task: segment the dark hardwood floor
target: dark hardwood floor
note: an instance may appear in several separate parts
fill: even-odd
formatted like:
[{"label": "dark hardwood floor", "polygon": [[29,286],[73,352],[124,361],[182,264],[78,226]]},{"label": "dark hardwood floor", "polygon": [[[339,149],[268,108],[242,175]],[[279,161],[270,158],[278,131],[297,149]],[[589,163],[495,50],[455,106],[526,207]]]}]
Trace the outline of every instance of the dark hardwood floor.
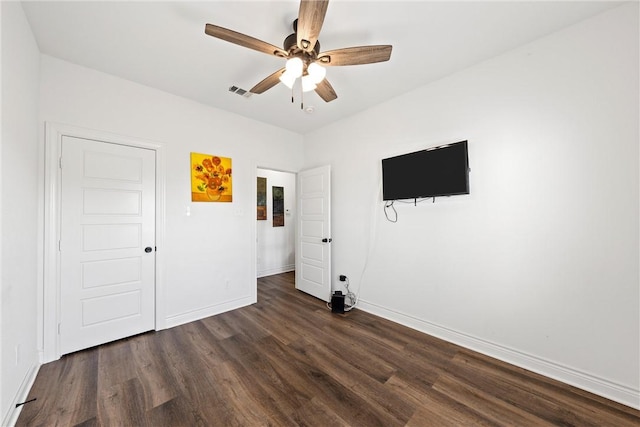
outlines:
[{"label": "dark hardwood floor", "polygon": [[144,334],[65,356],[59,360],[42,366],[28,398],[38,400],[26,404],[18,420],[17,426],[119,426],[417,426],[532,426],[553,425],[639,427],[640,412],[597,396],[401,326],[358,310],[342,315],[330,314],[324,303],[294,289],[292,273],[258,279],[258,304],[166,330]]}]

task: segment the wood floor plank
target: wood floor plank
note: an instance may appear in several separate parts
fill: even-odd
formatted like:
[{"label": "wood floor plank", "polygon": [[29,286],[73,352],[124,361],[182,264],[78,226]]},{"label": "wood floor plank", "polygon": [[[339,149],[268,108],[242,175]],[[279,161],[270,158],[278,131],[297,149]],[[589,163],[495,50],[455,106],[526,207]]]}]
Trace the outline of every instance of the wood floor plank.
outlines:
[{"label": "wood floor plank", "polygon": [[[398,339],[394,334],[390,335],[382,335],[377,333],[377,329],[374,323],[360,320],[357,319],[363,318],[367,319],[371,317],[368,313],[354,312],[347,317],[336,316],[330,327],[339,335],[344,336],[344,340],[353,340],[367,346],[375,345],[376,347],[398,352],[402,351],[406,343]],[[358,329],[353,325],[358,324]]]},{"label": "wood floor plank", "polygon": [[512,405],[533,413],[553,424],[568,422],[573,425],[588,426],[601,426],[610,423],[620,427],[638,426],[637,418],[611,407],[611,401],[607,406],[592,399],[594,395],[579,393],[574,395],[577,389],[515,366],[505,364],[487,357],[466,351],[462,351],[455,356],[449,370],[451,374],[480,389],[489,391],[496,397]]},{"label": "wood floor plank", "polygon": [[334,427],[347,427],[351,425],[345,420],[337,415],[332,409],[315,398],[313,398],[310,402],[304,405],[297,410],[294,419],[296,426],[321,427],[331,426]]},{"label": "wood floor plank", "polygon": [[363,398],[342,384],[335,378],[321,370],[317,370],[309,367],[308,378],[315,384],[315,398],[325,406],[331,408],[333,414],[345,420],[351,425],[374,426],[397,425],[392,419],[380,413],[379,408],[369,406]]},{"label": "wood floor plank", "polygon": [[132,361],[136,368],[136,374],[142,388],[144,396],[145,407],[150,408],[156,407],[179,396],[180,392],[170,380],[170,377],[166,375],[166,367],[162,359],[158,360],[157,353],[164,351],[152,332],[142,336],[137,340],[132,340],[131,345]]},{"label": "wood floor plank", "polygon": [[387,391],[384,384],[373,378],[357,367],[345,362],[340,356],[323,346],[318,346],[306,341],[305,345],[305,354],[313,366],[319,367],[347,389],[364,401],[383,425],[404,425],[414,410],[405,400]]},{"label": "wood floor plank", "polygon": [[123,382],[107,386],[100,391],[98,397],[98,417],[100,424],[110,426],[122,425],[143,426],[148,424],[145,415],[147,408],[144,401],[144,394],[141,383],[136,377]]},{"label": "wood floor plank", "polygon": [[314,400],[331,409],[333,415],[345,420],[351,425],[390,425],[382,422],[389,417],[380,413],[379,408],[371,408],[364,399],[352,390],[341,381],[343,373],[333,375],[326,371],[326,362],[323,362],[323,366],[319,366],[309,355],[314,350],[308,342],[303,338],[289,347],[292,351],[288,352],[289,372],[296,377],[298,381],[304,385],[306,392],[314,396]]},{"label": "wood floor plank", "polygon": [[[309,399],[306,395],[291,392],[288,378],[289,372],[277,371],[267,359],[256,353],[247,353],[241,358],[228,363],[232,366],[235,376],[233,384],[240,385],[245,394],[244,398],[237,399],[238,407],[240,411],[246,406],[249,399],[254,401],[253,408],[258,408],[264,415],[260,418],[269,420],[271,425],[294,425],[293,415],[298,407],[305,404]],[[248,425],[256,425],[255,420],[253,423]]]},{"label": "wood floor plank", "polygon": [[195,347],[191,345],[193,341],[188,335],[186,327],[177,327],[162,332],[162,342],[165,350],[159,355],[166,369],[166,374],[169,379],[179,389],[180,393],[190,405],[195,413],[196,418],[204,420],[214,419],[229,423],[235,420],[233,409],[227,400],[228,396],[225,389],[217,386],[216,380],[211,374],[211,367],[207,364],[205,355],[199,354]]},{"label": "wood floor plank", "polygon": [[630,427],[640,425],[640,411],[399,325],[356,309],[342,315],[332,314],[325,303],[294,289],[294,272],[259,278],[257,304],[165,330],[140,335],[65,356],[59,360],[42,366],[28,397],[38,399],[24,406],[18,420],[18,426],[305,426],[519,426],[557,425]]},{"label": "wood floor plank", "polygon": [[117,341],[111,342],[98,347],[99,360],[98,363],[98,381],[101,388],[109,387],[120,384],[128,380],[136,378],[136,366],[132,363],[130,358],[131,354],[131,339],[124,339]]},{"label": "wood floor plank", "polygon": [[224,350],[220,343],[225,341],[217,340],[210,331],[202,322],[192,322],[181,326],[174,331],[176,340],[173,342],[177,345],[171,349],[176,352],[186,352],[194,357],[198,357],[203,365],[210,366],[223,363],[229,359],[229,355]]},{"label": "wood floor plank", "polygon": [[[346,327],[338,327],[336,329],[340,335],[344,336],[343,340],[351,343],[367,351],[376,358],[388,365],[394,367],[394,373],[405,372],[417,381],[421,381],[431,385],[437,379],[440,374],[441,370],[438,366],[431,363],[431,359],[415,357],[412,352],[407,352],[404,347],[398,348],[397,344],[389,345],[387,341],[376,339],[372,339],[370,330],[360,336],[357,332],[358,329]],[[360,313],[354,313],[355,318]]]},{"label": "wood floor plank", "polygon": [[443,394],[428,385],[416,382],[413,378],[407,377],[403,379],[401,375],[395,375],[389,379],[385,385],[398,395],[414,405],[417,409],[406,425],[411,426],[488,426],[501,425],[485,417],[474,409]]},{"label": "wood floor plank", "polygon": [[193,408],[188,400],[181,396],[179,396],[153,408],[147,412],[147,418],[150,425],[155,426],[193,427],[204,427],[210,424]]},{"label": "wood floor plank", "polygon": [[236,334],[237,332],[232,325],[229,324],[224,316],[212,316],[199,321],[206,327],[207,327],[216,339],[223,339],[228,338]]},{"label": "wood floor plank", "polygon": [[336,339],[335,331],[331,328],[331,322],[324,327],[315,329],[312,334],[302,335],[298,334],[298,338],[303,338],[314,343],[318,346],[326,349],[334,355],[340,360],[340,365],[347,364],[356,368],[382,383],[384,383],[391,375],[397,371],[397,366],[387,362],[378,356],[370,347],[364,346],[354,340],[344,339]]},{"label": "wood floor plank", "polygon": [[471,426],[475,427],[486,426],[499,426],[502,424],[497,424],[483,419],[479,419],[477,414],[467,414],[463,411],[458,411],[448,406],[441,406],[433,405],[432,402],[427,402],[420,407],[406,425],[408,427],[452,427]]},{"label": "wood floor plank", "polygon": [[218,394],[220,398],[212,399],[210,404],[220,407],[229,408],[224,420],[220,418],[220,425],[237,425],[241,426],[260,425],[285,425],[281,421],[287,419],[286,415],[282,415],[282,407],[270,403],[265,405],[265,398],[256,392],[256,383],[250,380],[255,377],[241,369],[238,369],[238,365],[232,362],[227,362],[217,366],[210,372],[215,380],[215,387],[219,389]]},{"label": "wood floor plank", "polygon": [[434,389],[447,396],[480,413],[484,418],[514,426],[552,426],[552,424],[540,418],[536,415],[521,409],[517,406],[512,405],[497,397],[473,386],[456,377],[445,374],[441,376],[434,385]]},{"label": "wood floor plank", "polygon": [[274,306],[268,301],[263,303],[261,308],[252,311],[251,314],[257,321],[269,328],[272,337],[278,340],[286,345],[294,341],[300,337],[296,322],[290,318],[275,310],[271,309]]},{"label": "wood floor plank", "polygon": [[98,347],[86,351],[71,354],[54,363],[43,365],[38,374],[37,378],[26,400],[38,399],[25,405],[15,426],[47,426],[51,425],[72,426],[97,418],[98,366]]}]

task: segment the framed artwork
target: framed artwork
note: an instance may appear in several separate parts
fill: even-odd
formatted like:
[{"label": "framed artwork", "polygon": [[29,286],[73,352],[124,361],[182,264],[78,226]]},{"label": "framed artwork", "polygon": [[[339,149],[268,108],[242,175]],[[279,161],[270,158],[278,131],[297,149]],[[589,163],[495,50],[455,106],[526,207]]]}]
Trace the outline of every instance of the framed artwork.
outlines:
[{"label": "framed artwork", "polygon": [[273,216],[272,214],[273,227],[279,227],[284,226],[284,187],[273,186],[272,188]]},{"label": "framed artwork", "polygon": [[232,202],[232,159],[224,157],[206,154],[196,153],[191,152],[191,193],[193,202]]},{"label": "framed artwork", "polygon": [[261,177],[257,177],[257,220],[267,220],[267,178]]}]

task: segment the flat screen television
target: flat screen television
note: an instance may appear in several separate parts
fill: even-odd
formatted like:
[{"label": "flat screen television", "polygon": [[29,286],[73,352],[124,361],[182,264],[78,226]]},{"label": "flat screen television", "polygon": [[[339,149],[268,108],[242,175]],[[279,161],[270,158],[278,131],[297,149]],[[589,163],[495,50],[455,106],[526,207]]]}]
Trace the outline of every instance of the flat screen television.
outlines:
[{"label": "flat screen television", "polygon": [[462,141],[433,148],[388,158],[382,160],[383,194],[383,200],[390,201],[404,199],[433,198],[431,197],[469,194],[469,168],[467,146],[467,141]]}]

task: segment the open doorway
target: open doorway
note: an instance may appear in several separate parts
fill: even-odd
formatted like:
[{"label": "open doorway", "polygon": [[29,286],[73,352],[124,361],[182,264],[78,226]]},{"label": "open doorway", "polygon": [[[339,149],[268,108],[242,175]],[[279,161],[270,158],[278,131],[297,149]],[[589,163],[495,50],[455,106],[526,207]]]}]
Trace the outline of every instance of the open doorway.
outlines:
[{"label": "open doorway", "polygon": [[[257,168],[256,178],[263,178],[262,183],[257,185],[258,191],[264,191],[264,194],[256,194],[259,207],[256,211],[256,273],[258,278],[287,272],[295,271],[295,249],[296,243],[295,239],[296,217],[296,174],[292,173],[262,168]],[[263,211],[259,216],[258,211]]]}]

